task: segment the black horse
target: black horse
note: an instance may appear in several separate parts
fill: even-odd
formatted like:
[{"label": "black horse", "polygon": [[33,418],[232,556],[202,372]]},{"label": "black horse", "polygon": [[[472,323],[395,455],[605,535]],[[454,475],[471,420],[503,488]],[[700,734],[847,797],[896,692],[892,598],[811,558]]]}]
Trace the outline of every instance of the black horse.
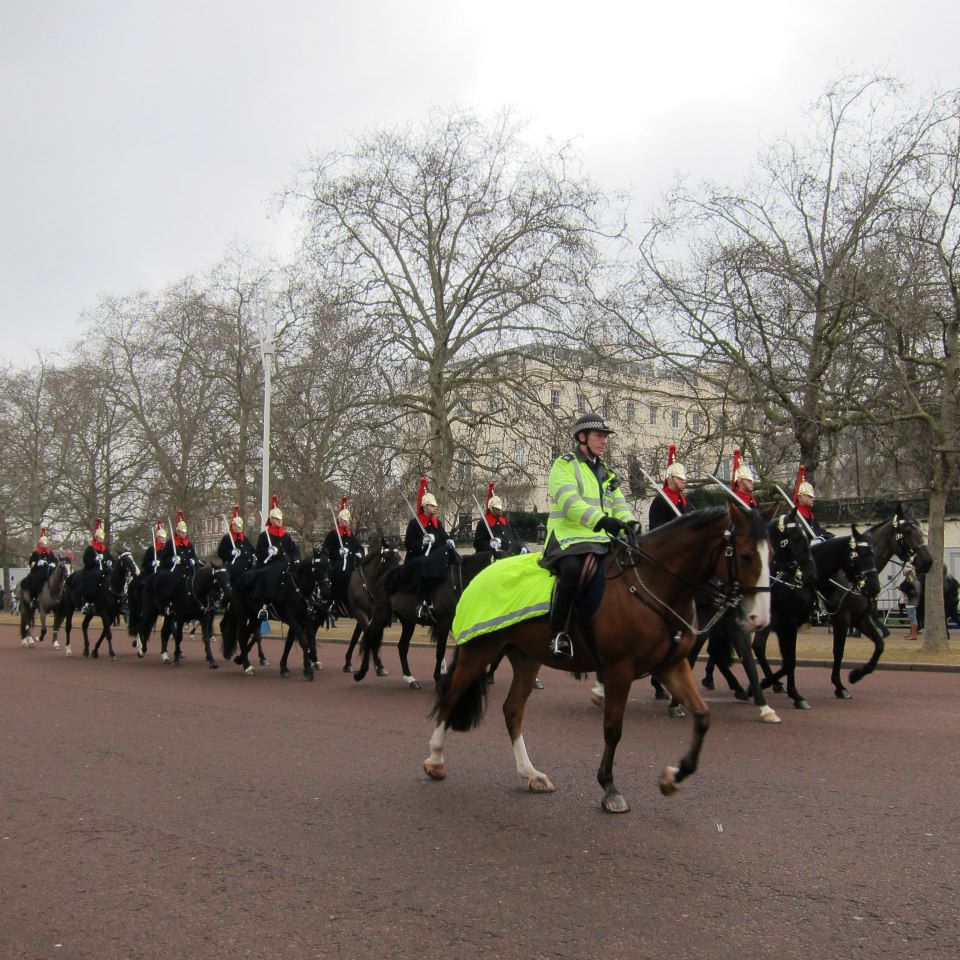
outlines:
[{"label": "black horse", "polygon": [[[400,549],[382,536],[379,550],[369,552],[353,571],[348,585],[347,598],[348,613],[357,621],[346,652],[344,664],[342,669],[344,673],[353,673],[352,658],[354,650],[371,623],[374,605],[374,587],[388,573],[400,565]],[[377,676],[386,676],[388,672],[380,660],[378,650],[374,662]]]},{"label": "black horse", "polygon": [[[106,638],[111,661],[118,659],[112,647],[112,626],[118,617],[130,583],[139,571],[130,551],[123,550],[110,570],[103,577],[95,597],[93,612],[83,614],[81,628],[84,640],[83,655],[97,658],[100,645]],[[65,642],[64,654],[68,656],[72,655],[70,637],[74,612],[85,605],[81,588],[82,572],[78,571],[70,575],[65,585],[62,598],[55,611],[53,630],[53,641],[56,645],[60,626],[64,624]],[[91,652],[88,634],[88,625],[95,615],[101,619],[103,629]]]},{"label": "black horse", "polygon": [[[302,648],[304,659],[303,674],[309,681],[314,679],[313,661],[310,657],[310,638],[313,621],[328,609],[332,597],[329,558],[324,554],[314,553],[312,558],[301,563],[288,565],[280,575],[275,596],[269,602],[278,620],[285,623]],[[259,625],[258,613],[263,602],[255,590],[254,579],[261,572],[256,570],[243,575],[234,582],[232,598],[221,621],[222,651],[224,659],[230,659],[242,666],[246,675],[253,676],[255,671],[249,660],[249,652],[256,641]]]},{"label": "black horse", "polygon": [[[826,605],[832,621],[833,643],[833,662],[831,678],[838,699],[851,699],[852,695],[843,685],[840,674],[847,635],[852,624],[874,643],[874,651],[867,663],[852,670],[849,677],[851,683],[855,683],[874,671],[884,649],[883,639],[872,616],[873,606],[870,596],[850,589],[854,579],[838,577],[839,583],[824,591]],[[903,564],[912,563],[919,574],[925,574],[932,566],[933,559],[916,520],[905,515],[899,503],[891,518],[869,528],[862,536],[872,545],[878,573],[896,555]]]},{"label": "black horse", "polygon": [[[362,664],[353,679],[361,682],[368,672],[371,656],[378,665],[377,675],[385,675],[379,656],[384,631],[390,624],[395,613],[401,624],[401,634],[398,647],[404,682],[412,689],[420,689],[420,684],[410,671],[407,656],[413,632],[418,623],[417,612],[418,601],[416,593],[403,590],[390,593],[390,577],[382,577],[372,588],[372,610],[370,623],[364,635]],[[440,678],[445,669],[446,642],[452,626],[457,603],[464,587],[483,569],[491,564],[495,558],[492,552],[479,552],[462,558],[449,567],[446,579],[437,587],[432,600],[434,615],[429,627],[432,640],[436,645],[435,685],[439,690]]]},{"label": "black horse", "polygon": [[172,661],[167,651],[170,635],[174,638],[173,665],[180,665],[183,658],[181,649],[184,624],[191,622],[199,622],[208,667],[216,670],[218,666],[211,649],[214,613],[229,599],[231,591],[229,573],[222,567],[204,566],[190,573],[182,575],[169,600],[158,599],[153,578],[147,581],[143,593],[143,604],[136,623],[131,615],[130,632],[136,630],[138,658],[146,655],[149,638],[159,616],[167,610],[161,632],[161,659],[165,664]]}]

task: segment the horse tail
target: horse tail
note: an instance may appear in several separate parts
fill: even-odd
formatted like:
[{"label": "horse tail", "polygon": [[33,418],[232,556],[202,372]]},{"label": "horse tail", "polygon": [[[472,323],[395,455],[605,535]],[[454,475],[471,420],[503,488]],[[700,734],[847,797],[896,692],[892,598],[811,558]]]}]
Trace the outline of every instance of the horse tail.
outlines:
[{"label": "horse tail", "polygon": [[436,699],[429,716],[435,720],[444,706],[449,708],[447,723],[450,728],[457,731],[468,731],[480,725],[484,715],[489,686],[483,672],[469,684],[454,704],[450,704],[448,700],[459,653],[459,648],[455,653],[448,672],[439,678],[439,687]]},{"label": "horse tail", "polygon": [[221,651],[223,659],[228,660],[232,659],[237,649],[237,633],[236,624],[237,618],[229,607],[221,619],[220,623],[221,645]]}]

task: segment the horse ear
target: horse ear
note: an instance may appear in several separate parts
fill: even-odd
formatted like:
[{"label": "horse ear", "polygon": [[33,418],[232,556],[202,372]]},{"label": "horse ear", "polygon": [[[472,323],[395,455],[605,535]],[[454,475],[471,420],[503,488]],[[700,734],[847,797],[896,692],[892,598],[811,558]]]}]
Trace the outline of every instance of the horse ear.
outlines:
[{"label": "horse ear", "polygon": [[772,521],[776,516],[780,507],[779,503],[774,502],[774,503],[764,508],[760,508],[762,513],[768,523]]}]

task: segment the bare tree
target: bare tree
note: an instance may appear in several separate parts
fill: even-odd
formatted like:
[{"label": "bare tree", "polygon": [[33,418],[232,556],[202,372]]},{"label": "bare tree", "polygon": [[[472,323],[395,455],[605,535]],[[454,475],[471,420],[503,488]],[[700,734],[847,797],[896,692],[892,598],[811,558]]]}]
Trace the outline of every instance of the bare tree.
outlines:
[{"label": "bare tree", "polygon": [[491,413],[481,396],[501,394],[508,373],[504,361],[528,343],[541,342],[571,317],[598,259],[595,240],[602,231],[603,197],[574,172],[570,150],[558,149],[536,154],[522,145],[519,126],[506,114],[488,125],[467,113],[437,114],[426,127],[379,131],[356,139],[349,150],[314,158],[301,183],[287,197],[304,202],[309,254],[342,307],[377,324],[382,334],[377,366],[387,401],[398,422],[421,416],[427,469],[441,506],[447,506],[458,436],[468,439]]}]

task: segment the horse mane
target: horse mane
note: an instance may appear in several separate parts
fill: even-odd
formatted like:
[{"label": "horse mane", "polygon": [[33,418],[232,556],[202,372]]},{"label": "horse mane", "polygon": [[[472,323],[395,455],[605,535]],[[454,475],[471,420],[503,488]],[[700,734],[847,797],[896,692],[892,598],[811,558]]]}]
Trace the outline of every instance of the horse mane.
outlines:
[{"label": "horse mane", "polygon": [[642,539],[657,539],[662,536],[674,536],[679,532],[688,530],[697,531],[716,522],[722,516],[728,513],[727,506],[714,506],[692,512],[692,513],[677,517],[670,521],[643,535]]}]

